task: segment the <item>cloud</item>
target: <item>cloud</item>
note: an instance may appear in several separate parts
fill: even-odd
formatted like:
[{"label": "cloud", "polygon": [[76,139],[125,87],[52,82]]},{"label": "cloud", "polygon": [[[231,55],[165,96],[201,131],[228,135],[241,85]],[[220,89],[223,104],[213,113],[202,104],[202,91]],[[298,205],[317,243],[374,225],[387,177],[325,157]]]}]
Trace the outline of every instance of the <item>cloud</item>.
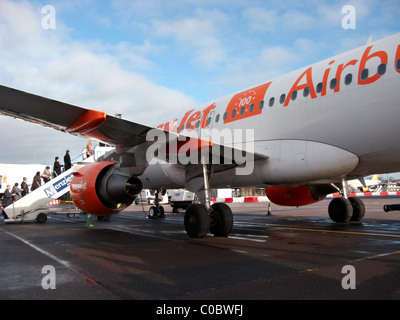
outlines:
[{"label": "cloud", "polygon": [[213,68],[216,64],[225,60],[226,54],[222,44],[219,38],[219,32],[218,21],[223,21],[225,18],[223,14],[216,12],[206,12],[199,9],[194,17],[185,17],[180,19],[170,20],[154,20],[152,23],[153,30],[157,36],[168,38],[172,38],[176,44],[177,52],[183,50],[185,54],[192,54],[192,62],[200,68]]},{"label": "cloud", "polygon": [[[40,9],[25,1],[12,1],[4,0],[0,4],[0,84],[12,87],[83,107],[105,111],[109,114],[122,113],[123,118],[148,124],[197,103],[194,99],[178,91],[158,85],[141,73],[123,69],[121,60],[129,60],[132,68],[142,60],[151,68],[151,63],[144,57],[147,51],[151,49],[151,43],[146,43],[141,47],[119,42],[112,55],[109,51],[109,47],[104,43],[76,41],[70,38],[68,27],[57,21],[57,30],[44,30],[41,26],[42,15]],[[57,155],[63,154],[70,144],[75,144],[75,155],[85,144],[83,140],[53,131],[0,116],[2,135],[0,139],[3,150],[0,163],[13,158],[30,163],[34,159],[41,161],[53,157],[54,150],[58,150]]]}]

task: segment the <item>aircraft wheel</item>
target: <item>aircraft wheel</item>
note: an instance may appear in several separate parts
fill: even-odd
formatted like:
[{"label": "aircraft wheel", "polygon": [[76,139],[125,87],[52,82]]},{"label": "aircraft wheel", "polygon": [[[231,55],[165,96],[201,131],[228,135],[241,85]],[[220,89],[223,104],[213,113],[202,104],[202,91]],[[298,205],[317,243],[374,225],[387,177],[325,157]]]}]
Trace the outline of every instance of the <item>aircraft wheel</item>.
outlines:
[{"label": "aircraft wheel", "polygon": [[347,223],[350,219],[352,216],[353,212],[353,208],[351,203],[350,200],[343,198],[334,198],[330,203],[328,209],[329,215],[331,219],[335,222],[342,223]]},{"label": "aircraft wheel", "polygon": [[151,206],[149,210],[149,217],[152,218],[165,218],[164,209],[161,205],[158,209],[156,206]]},{"label": "aircraft wheel", "polygon": [[209,229],[210,221],[210,217],[207,210],[204,205],[198,204],[193,204],[188,207],[185,213],[184,218],[184,223],[186,231],[189,237],[194,238],[198,238],[202,237],[206,235]]},{"label": "aircraft wheel", "polygon": [[352,205],[353,209],[353,213],[350,219],[350,221],[357,221],[357,222],[361,221],[365,214],[365,206],[362,200],[356,197],[350,197],[349,200]]},{"label": "aircraft wheel", "polygon": [[216,203],[211,206],[212,211],[211,212],[210,232],[216,236],[223,237],[227,237],[231,231],[233,227],[233,217],[232,212],[229,206],[224,203]]}]

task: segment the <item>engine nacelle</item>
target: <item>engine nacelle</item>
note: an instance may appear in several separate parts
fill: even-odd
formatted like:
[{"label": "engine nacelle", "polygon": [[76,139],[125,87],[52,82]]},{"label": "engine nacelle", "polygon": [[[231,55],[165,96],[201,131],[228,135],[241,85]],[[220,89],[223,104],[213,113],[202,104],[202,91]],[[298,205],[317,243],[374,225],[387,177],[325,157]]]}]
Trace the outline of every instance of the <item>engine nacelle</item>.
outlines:
[{"label": "engine nacelle", "polygon": [[104,215],[115,214],[132,204],[136,197],[142,190],[142,182],[137,178],[123,175],[114,167],[116,162],[105,161],[86,165],[77,171],[71,181],[70,187],[71,191],[71,197],[77,207],[87,213],[98,215]]},{"label": "engine nacelle", "polygon": [[335,191],[332,186],[328,185],[302,185],[295,187],[271,187],[266,189],[266,193],[269,200],[274,203],[278,205],[285,206],[303,206],[318,202],[324,200],[327,195]]}]

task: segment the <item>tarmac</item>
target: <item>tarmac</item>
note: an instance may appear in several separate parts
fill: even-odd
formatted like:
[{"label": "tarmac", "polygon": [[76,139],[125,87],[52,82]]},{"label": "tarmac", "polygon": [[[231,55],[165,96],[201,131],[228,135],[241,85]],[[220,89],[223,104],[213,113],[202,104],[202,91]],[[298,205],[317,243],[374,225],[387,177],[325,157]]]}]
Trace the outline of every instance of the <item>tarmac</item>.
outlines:
[{"label": "tarmac", "polygon": [[[242,301],[241,305],[247,301],[286,300],[400,300],[400,211],[383,212],[383,204],[400,203],[400,198],[380,198],[364,199],[367,212],[362,223],[340,224],[332,222],[327,215],[328,200],[304,207],[294,208],[272,205],[272,213],[268,216],[267,203],[229,203],[234,215],[234,227],[228,238],[213,237],[211,234],[199,239],[190,239],[186,234],[183,223],[183,214],[172,214],[172,208],[165,205],[166,219],[149,219],[146,214],[150,206],[133,205],[107,222],[92,218],[93,228],[85,227],[87,217],[69,218],[65,214],[49,215],[46,223],[0,224],[0,300],[152,300],[150,315],[174,310],[165,305],[165,301],[183,303],[187,301]],[[208,313],[217,312],[218,308],[214,307]]]}]

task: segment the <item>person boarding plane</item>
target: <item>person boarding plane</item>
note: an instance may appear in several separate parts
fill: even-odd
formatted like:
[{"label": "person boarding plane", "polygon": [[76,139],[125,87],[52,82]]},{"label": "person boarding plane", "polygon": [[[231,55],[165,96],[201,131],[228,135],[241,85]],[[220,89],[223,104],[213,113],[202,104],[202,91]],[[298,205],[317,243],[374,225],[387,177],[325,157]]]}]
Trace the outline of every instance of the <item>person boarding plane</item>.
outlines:
[{"label": "person boarding plane", "polygon": [[[107,115],[103,112],[85,109],[6,87],[0,85],[0,113],[9,116],[115,146],[114,150],[75,172],[70,185],[72,199],[81,210],[94,215],[116,214],[131,204],[142,188],[158,190],[173,188],[184,188],[197,194],[202,204],[193,204],[187,208],[184,219],[185,229],[190,237],[201,237],[210,232],[218,236],[228,236],[233,226],[232,212],[226,204],[217,203],[210,205],[209,193],[211,188],[258,186],[266,188],[268,199],[279,205],[302,206],[322,200],[329,194],[340,190],[342,197],[333,199],[328,208],[329,216],[336,222],[360,221],[364,215],[365,209],[361,199],[348,197],[346,181],[374,174],[400,171],[400,144],[397,138],[400,133],[398,122],[400,115],[400,33],[303,68],[254,87],[220,98],[195,108],[189,109],[166,122],[144,125]],[[370,127],[385,127],[378,135],[370,136]],[[153,211],[161,214],[162,208],[157,204]]]}]

